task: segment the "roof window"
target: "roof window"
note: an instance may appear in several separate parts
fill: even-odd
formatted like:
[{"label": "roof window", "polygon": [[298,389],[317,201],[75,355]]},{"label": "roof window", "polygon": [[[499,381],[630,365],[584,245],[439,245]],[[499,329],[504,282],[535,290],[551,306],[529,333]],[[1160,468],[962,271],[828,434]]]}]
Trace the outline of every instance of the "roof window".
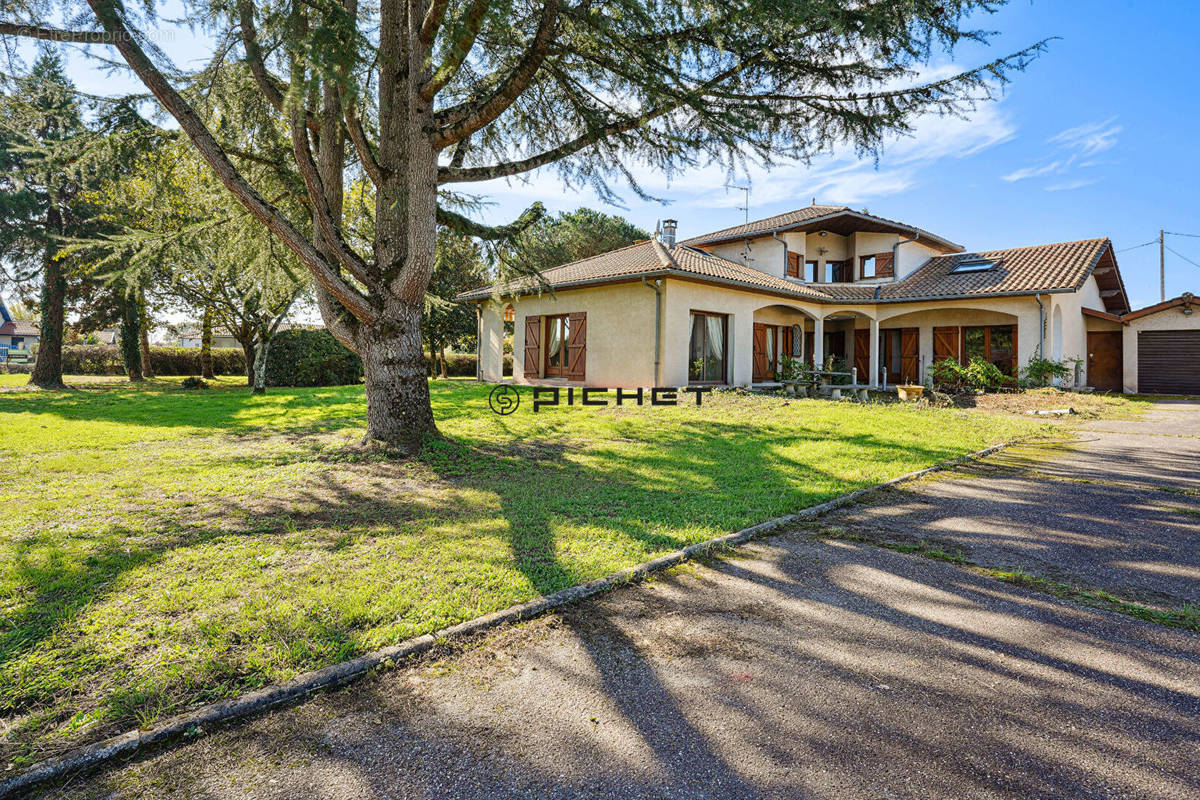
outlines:
[{"label": "roof window", "polygon": [[995,261],[984,258],[968,258],[958,262],[951,271],[955,273],[975,272],[988,270],[995,266]]}]

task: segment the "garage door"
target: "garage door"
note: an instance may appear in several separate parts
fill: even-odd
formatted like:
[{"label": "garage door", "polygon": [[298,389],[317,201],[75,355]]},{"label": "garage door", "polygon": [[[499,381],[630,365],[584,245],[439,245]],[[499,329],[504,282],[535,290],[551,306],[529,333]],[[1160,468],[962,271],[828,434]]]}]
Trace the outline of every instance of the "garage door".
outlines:
[{"label": "garage door", "polygon": [[1138,381],[1139,391],[1149,393],[1182,394],[1200,394],[1200,330],[1186,330],[1141,331],[1138,335]]}]

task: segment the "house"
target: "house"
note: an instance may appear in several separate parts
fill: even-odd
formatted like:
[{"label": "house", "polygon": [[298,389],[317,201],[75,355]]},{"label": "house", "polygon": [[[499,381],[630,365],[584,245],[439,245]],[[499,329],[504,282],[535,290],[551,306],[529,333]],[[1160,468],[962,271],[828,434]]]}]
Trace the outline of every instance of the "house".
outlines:
[{"label": "house", "polygon": [[[545,271],[543,284],[529,278],[477,289],[458,296],[478,307],[480,379],[546,382],[612,387],[761,384],[771,382],[784,356],[822,365],[832,356],[869,386],[924,381],[934,361],[982,357],[1013,377],[1040,353],[1054,360],[1079,360],[1078,380],[1106,391],[1138,391],[1138,372],[1125,335],[1149,325],[1132,316],[1111,241],[1096,239],[976,252],[921,228],[845,207],[814,205],[677,242],[675,220],[666,220],[657,238]],[[511,321],[517,374],[504,376],[502,354],[506,319]]]},{"label": "house", "polygon": [[31,353],[36,351],[40,335],[40,328],[36,321],[14,319],[2,297],[0,297],[0,361],[4,360],[9,350],[23,351]]},{"label": "house", "polygon": [[[202,331],[200,326],[194,325],[185,325],[177,330],[174,337],[169,337],[166,343],[183,348],[201,348]],[[223,326],[214,326],[212,333],[212,348],[240,348],[241,346],[237,340],[229,330]]]}]

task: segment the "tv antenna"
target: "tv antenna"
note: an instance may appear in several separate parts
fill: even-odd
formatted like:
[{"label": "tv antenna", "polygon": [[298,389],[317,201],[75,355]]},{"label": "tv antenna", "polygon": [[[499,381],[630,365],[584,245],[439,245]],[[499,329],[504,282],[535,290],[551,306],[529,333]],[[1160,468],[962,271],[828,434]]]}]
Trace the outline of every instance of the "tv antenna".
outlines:
[{"label": "tv antenna", "polygon": [[751,187],[748,185],[725,184],[725,188],[739,190],[744,192],[744,204],[741,206],[737,206],[736,208],[743,211],[745,222],[748,222],[749,218],[749,198]]}]

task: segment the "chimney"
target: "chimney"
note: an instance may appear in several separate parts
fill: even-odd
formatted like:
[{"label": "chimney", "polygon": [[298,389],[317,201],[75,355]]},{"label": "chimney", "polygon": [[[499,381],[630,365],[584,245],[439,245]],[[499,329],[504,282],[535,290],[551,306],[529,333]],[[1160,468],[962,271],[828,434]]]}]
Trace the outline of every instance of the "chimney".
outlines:
[{"label": "chimney", "polygon": [[662,221],[662,241],[665,246],[670,249],[675,247],[676,240],[677,220],[671,219],[667,219]]}]

